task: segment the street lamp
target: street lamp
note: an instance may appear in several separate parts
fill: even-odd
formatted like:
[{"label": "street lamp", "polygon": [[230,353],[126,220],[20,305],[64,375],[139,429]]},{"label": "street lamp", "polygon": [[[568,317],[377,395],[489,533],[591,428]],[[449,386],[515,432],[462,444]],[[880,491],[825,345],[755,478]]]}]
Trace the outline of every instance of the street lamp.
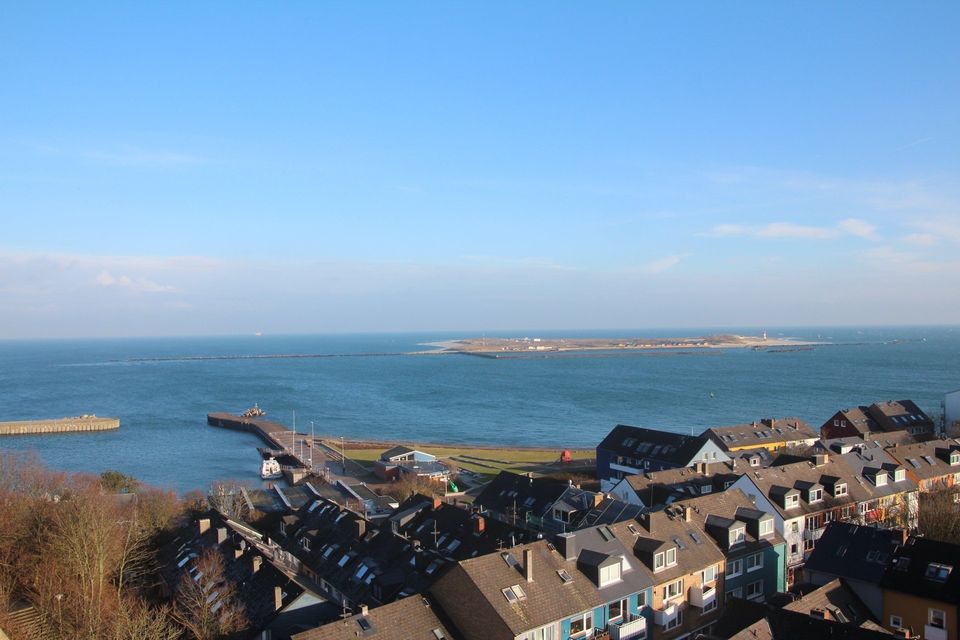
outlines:
[{"label": "street lamp", "polygon": [[341,451],[342,471],[345,476],[346,474],[346,463],[344,443],[344,438],[341,434],[340,438],[341,440]]}]

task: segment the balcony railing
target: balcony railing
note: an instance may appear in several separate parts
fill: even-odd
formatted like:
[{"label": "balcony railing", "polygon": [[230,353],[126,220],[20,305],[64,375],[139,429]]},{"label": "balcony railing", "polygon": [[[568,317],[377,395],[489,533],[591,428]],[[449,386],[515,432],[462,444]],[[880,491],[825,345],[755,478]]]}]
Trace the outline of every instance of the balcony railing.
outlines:
[{"label": "balcony railing", "polygon": [[948,637],[947,630],[943,628],[937,627],[928,624],[924,626],[924,640],[947,640]]},{"label": "balcony railing", "polygon": [[609,622],[607,630],[611,640],[632,640],[646,637],[646,618],[642,616],[630,616],[629,619],[617,622]]},{"label": "balcony railing", "polygon": [[709,607],[715,602],[717,593],[715,586],[709,585],[692,586],[689,591],[689,600],[691,604],[702,609]]},{"label": "balcony railing", "polygon": [[663,608],[654,611],[654,619],[655,623],[662,626],[674,619],[676,617],[678,610],[678,606],[674,603]]}]

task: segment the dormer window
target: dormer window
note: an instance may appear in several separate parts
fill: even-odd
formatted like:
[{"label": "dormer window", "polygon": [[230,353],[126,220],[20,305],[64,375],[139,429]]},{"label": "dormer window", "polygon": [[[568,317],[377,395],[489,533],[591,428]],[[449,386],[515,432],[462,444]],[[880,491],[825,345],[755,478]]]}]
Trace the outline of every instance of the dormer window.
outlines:
[{"label": "dormer window", "polygon": [[789,509],[799,506],[799,494],[790,494],[785,496],[785,508]]},{"label": "dormer window", "polygon": [[837,497],[847,495],[847,483],[839,482],[834,485],[833,492],[834,497]]},{"label": "dormer window", "polygon": [[949,464],[952,466],[960,465],[960,452],[956,451],[951,451],[949,459],[950,460]]},{"label": "dormer window", "polygon": [[759,523],[759,536],[762,537],[772,534],[774,530],[774,522],[771,518],[767,520],[761,520]]},{"label": "dormer window", "polygon": [[280,531],[281,535],[286,536],[287,532],[286,531],[286,524],[282,519],[280,522]]},{"label": "dormer window", "polygon": [[737,527],[729,530],[729,545],[733,546],[744,542],[746,538],[745,533],[747,528],[743,527]]},{"label": "dormer window", "polygon": [[608,566],[600,567],[599,572],[599,587],[602,588],[608,585],[621,580],[621,564],[618,562]]},{"label": "dormer window", "polygon": [[814,503],[822,501],[823,496],[823,492],[822,488],[818,488],[812,489],[808,492],[808,503]]},{"label": "dormer window", "polygon": [[301,544],[302,548],[306,551],[310,551],[310,542],[308,538],[307,537],[303,537],[302,539],[301,537]]},{"label": "dormer window", "polygon": [[749,463],[751,467],[759,467],[760,465],[760,458],[758,457],[753,457],[749,458]]},{"label": "dormer window", "polygon": [[894,473],[894,482],[900,482],[905,480],[905,469],[897,469]]},{"label": "dormer window", "polygon": [[875,486],[885,486],[887,483],[887,472],[877,472],[874,477],[874,482]]},{"label": "dormer window", "polygon": [[677,561],[676,557],[677,549],[673,547],[663,552],[656,553],[654,557],[654,571],[658,571],[668,567],[676,565]]}]

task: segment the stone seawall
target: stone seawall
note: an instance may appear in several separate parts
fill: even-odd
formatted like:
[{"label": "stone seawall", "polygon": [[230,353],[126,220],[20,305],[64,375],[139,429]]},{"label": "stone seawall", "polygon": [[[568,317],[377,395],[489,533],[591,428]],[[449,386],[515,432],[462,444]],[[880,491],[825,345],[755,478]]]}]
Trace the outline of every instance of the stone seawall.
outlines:
[{"label": "stone seawall", "polygon": [[87,416],[48,420],[39,420],[8,422],[0,422],[0,435],[18,435],[41,434],[70,433],[114,430],[120,427],[120,422],[118,418],[101,418],[93,416]]}]

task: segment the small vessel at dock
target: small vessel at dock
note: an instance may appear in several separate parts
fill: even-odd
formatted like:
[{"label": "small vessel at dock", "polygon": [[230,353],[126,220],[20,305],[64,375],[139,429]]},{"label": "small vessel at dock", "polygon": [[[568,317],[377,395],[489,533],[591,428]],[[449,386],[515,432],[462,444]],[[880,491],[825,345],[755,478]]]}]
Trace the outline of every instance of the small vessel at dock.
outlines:
[{"label": "small vessel at dock", "polygon": [[260,408],[256,402],[254,407],[248,409],[241,414],[243,418],[250,418],[263,417],[267,413]]},{"label": "small vessel at dock", "polygon": [[267,457],[262,460],[260,475],[263,480],[278,479],[284,477],[279,463],[274,457]]}]

